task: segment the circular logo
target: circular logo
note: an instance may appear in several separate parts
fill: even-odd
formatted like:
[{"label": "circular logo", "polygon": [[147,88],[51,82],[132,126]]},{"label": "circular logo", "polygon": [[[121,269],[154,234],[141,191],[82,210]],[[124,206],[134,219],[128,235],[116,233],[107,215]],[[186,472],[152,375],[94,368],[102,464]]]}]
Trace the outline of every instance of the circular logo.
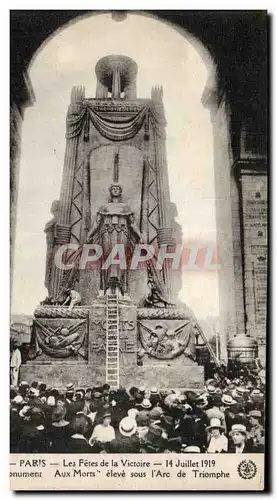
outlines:
[{"label": "circular logo", "polygon": [[247,460],[245,459],[239,463],[238,468],[237,468],[239,476],[243,479],[251,479],[255,477],[257,473],[257,467],[255,463],[251,460]]}]

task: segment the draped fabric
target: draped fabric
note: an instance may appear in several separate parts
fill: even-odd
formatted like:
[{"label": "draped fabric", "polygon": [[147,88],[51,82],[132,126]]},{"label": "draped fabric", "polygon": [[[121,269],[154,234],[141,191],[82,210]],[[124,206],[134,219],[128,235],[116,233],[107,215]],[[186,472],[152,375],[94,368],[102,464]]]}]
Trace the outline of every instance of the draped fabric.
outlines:
[{"label": "draped fabric", "polygon": [[115,141],[127,140],[130,139],[136,135],[142,126],[146,115],[146,109],[145,107],[137,113],[132,117],[128,117],[115,122],[115,118],[105,117],[106,118],[101,117],[99,113],[92,109],[93,108],[88,107],[88,111],[92,122],[96,129],[105,137],[110,140]]},{"label": "draped fabric", "polygon": [[66,137],[70,139],[79,135],[87,119],[89,118],[98,132],[103,136],[112,141],[125,141],[134,137],[142,127],[149,111],[150,118],[154,128],[160,135],[164,134],[165,123],[162,114],[156,105],[151,104],[147,104],[133,116],[121,116],[116,114],[113,116],[104,116],[98,112],[88,103],[84,103],[78,115],[74,114],[69,114],[67,118],[67,132]]}]

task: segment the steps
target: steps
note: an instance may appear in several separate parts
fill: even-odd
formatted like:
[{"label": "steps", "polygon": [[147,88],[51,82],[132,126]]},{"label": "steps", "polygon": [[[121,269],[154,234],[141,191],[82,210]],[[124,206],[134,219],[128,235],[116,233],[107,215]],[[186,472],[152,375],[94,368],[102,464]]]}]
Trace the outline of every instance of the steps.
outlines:
[{"label": "steps", "polygon": [[119,386],[119,318],[118,295],[107,295],[106,298],[107,302],[106,309],[106,383],[110,385],[112,389],[117,389]]}]

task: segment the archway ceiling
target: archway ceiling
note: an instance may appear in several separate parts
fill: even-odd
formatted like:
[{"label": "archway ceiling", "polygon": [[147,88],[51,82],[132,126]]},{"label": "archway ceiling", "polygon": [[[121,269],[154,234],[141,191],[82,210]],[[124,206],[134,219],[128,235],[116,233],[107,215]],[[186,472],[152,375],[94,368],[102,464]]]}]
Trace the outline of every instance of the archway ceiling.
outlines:
[{"label": "archway ceiling", "polygon": [[[236,102],[236,110],[246,108],[254,115],[266,109],[267,81],[267,26],[268,20],[266,11],[160,11],[152,10],[145,13],[153,14],[186,30],[199,39],[210,52],[214,59],[217,66],[219,77],[219,87],[227,93],[231,102]],[[34,54],[45,40],[61,27],[78,16],[99,11],[74,10],[67,11],[63,10],[11,10],[11,93],[21,105],[27,100],[22,84],[23,74],[27,69]]]}]

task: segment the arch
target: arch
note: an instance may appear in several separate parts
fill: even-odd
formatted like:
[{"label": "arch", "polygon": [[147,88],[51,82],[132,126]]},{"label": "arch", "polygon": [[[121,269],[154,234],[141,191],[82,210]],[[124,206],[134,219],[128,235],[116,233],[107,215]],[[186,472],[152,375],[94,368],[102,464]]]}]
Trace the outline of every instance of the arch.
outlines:
[{"label": "arch", "polygon": [[[137,15],[146,17],[164,23],[182,36],[194,47],[201,57],[208,71],[208,76],[206,86],[203,92],[203,105],[207,106],[214,105],[217,99],[217,95],[219,76],[217,73],[217,62],[215,56],[206,46],[194,32],[193,29],[188,27],[184,28],[164,18],[158,14],[154,14],[148,11],[139,11],[133,10],[127,12],[127,15]],[[28,64],[27,71],[30,71],[35,60],[39,54],[54,37],[72,25],[84,19],[94,16],[99,16],[108,13],[104,10],[102,11],[86,12],[82,14],[78,14],[68,21],[64,23],[58,28],[53,31],[41,44],[34,52]],[[119,20],[124,21],[125,17]],[[109,14],[112,15],[112,10]]]},{"label": "arch", "polygon": [[[208,73],[206,84],[202,96],[202,104],[210,109],[214,131],[215,151],[217,151],[217,160],[218,165],[216,188],[218,191],[218,198],[226,200],[226,192],[228,193],[226,207],[221,204],[216,211],[222,218],[222,213],[226,214],[226,209],[228,212],[228,227],[225,228],[222,238],[226,243],[226,233],[231,229],[232,234],[231,193],[229,183],[230,179],[228,178],[223,189],[222,178],[222,165],[225,161],[225,172],[229,173],[231,161],[227,153],[227,160],[225,155],[228,149],[228,123],[226,113],[226,103],[223,101],[219,102],[218,82],[218,78],[215,59],[205,45],[192,32],[176,26],[170,22],[148,12],[134,11],[129,15],[139,15],[144,16],[165,24],[181,35],[197,50],[207,69]],[[104,11],[94,13],[89,12],[85,14],[79,15],[70,21],[62,25],[59,29],[54,31],[35,52],[29,64],[28,69],[31,69],[38,55],[55,36],[65,30],[71,25],[91,16],[97,16],[108,12]],[[233,290],[233,286],[230,286],[230,279],[232,284],[233,276],[225,281],[227,282],[224,292],[224,301],[226,301],[225,293],[227,288],[229,289],[227,294],[230,298],[230,290]],[[223,329],[225,333],[230,331],[230,318],[223,318],[224,325]],[[227,262],[227,267],[232,265],[233,256],[230,252]],[[234,307],[234,298],[228,301],[228,308]],[[219,145],[218,134],[220,130],[220,139],[224,144]],[[229,311],[224,309],[224,314],[229,315]],[[234,317],[232,312],[231,316]]]}]

